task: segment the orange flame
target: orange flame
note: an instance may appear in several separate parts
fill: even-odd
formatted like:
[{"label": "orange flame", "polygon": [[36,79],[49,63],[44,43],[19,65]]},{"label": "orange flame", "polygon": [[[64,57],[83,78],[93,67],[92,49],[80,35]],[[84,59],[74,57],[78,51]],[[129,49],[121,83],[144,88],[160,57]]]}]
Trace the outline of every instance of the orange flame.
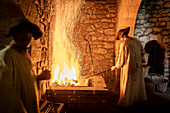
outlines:
[{"label": "orange flame", "polygon": [[79,76],[79,67],[77,62],[73,62],[73,60],[71,60],[71,63],[70,61],[68,65],[66,62],[62,62],[64,63],[62,64],[59,65],[59,64],[55,67],[54,76],[53,82],[57,81],[58,83],[58,84],[66,86],[68,86],[72,85],[76,86],[78,85],[78,81],[77,83]]},{"label": "orange flame", "polygon": [[79,74],[80,74],[79,67],[78,58],[79,58],[77,53],[78,51],[74,44],[72,43],[73,41],[73,33],[75,25],[75,23],[78,19],[78,16],[80,12],[80,9],[83,3],[82,0],[57,0],[55,1],[56,7],[56,13],[55,20],[56,18],[55,25],[55,30],[53,46],[53,54],[52,71],[54,75],[52,81],[55,82],[55,80],[58,84],[62,85],[66,85],[66,86],[71,84],[78,85],[77,80],[78,82]]}]

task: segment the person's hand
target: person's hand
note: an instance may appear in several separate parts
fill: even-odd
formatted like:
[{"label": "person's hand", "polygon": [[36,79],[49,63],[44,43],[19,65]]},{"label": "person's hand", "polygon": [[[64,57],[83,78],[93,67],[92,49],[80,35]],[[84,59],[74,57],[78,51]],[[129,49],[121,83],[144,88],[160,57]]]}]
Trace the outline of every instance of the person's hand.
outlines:
[{"label": "person's hand", "polygon": [[116,68],[117,67],[113,66],[111,67],[111,71],[115,70]]},{"label": "person's hand", "polygon": [[49,80],[51,77],[51,72],[50,71],[46,69],[47,70],[45,70],[39,75],[37,77],[38,80]]}]

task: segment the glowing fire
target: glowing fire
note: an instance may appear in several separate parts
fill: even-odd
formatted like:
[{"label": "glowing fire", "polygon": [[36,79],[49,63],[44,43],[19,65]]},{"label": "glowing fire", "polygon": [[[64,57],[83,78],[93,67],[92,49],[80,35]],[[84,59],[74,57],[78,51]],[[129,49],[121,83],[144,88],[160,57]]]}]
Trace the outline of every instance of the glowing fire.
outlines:
[{"label": "glowing fire", "polygon": [[61,65],[57,65],[55,68],[54,75],[55,75],[53,81],[55,82],[56,79],[57,81],[60,85],[63,85],[68,86],[73,85],[77,86],[78,84],[78,80],[79,70],[78,66],[75,65],[79,63],[77,63],[73,62],[69,64],[73,64],[72,63],[74,64],[69,66],[70,65],[67,65],[64,61],[63,66],[64,66],[62,69]]},{"label": "glowing fire", "polygon": [[75,23],[78,19],[78,16],[80,12],[80,9],[82,5],[84,2],[83,0],[57,0],[55,1],[56,7],[56,13],[55,20],[56,18],[55,25],[55,33],[53,45],[53,74],[54,72],[53,80],[51,81],[56,82],[61,85],[66,85],[64,86],[75,84],[73,85],[78,85],[79,71],[78,55],[78,51],[73,43],[73,34]]}]

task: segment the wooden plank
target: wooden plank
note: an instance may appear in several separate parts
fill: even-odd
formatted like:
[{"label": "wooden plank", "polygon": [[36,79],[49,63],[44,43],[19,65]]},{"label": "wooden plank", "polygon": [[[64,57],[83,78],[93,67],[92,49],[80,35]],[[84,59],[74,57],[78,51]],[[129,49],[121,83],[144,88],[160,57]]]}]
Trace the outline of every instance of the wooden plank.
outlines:
[{"label": "wooden plank", "polygon": [[58,108],[57,109],[57,113],[61,113],[60,112],[62,109],[64,105],[64,103],[57,103],[55,104],[60,104]]},{"label": "wooden plank", "polygon": [[42,111],[43,108],[47,105],[48,101],[47,100],[40,106],[39,110]]}]

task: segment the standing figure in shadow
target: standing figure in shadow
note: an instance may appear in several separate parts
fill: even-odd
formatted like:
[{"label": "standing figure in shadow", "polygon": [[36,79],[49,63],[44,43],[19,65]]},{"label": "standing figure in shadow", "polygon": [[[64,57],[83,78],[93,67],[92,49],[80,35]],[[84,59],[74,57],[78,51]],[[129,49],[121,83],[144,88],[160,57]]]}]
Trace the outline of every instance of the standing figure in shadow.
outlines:
[{"label": "standing figure in shadow", "polygon": [[165,50],[165,46],[160,41],[156,40],[152,40],[148,42],[147,42],[145,46],[145,50],[147,54],[148,53],[149,54],[148,63],[147,65],[150,66],[149,73],[156,73],[162,75],[164,75],[164,66]]},{"label": "standing figure in shadow", "polygon": [[118,38],[122,41],[120,45],[119,54],[118,59],[115,65],[111,67],[111,70],[120,69],[121,69],[120,76],[120,94],[118,104],[119,107],[129,107],[133,105],[138,102],[143,102],[148,99],[147,98],[145,88],[144,78],[142,68],[142,59],[145,53],[145,52],[140,42],[135,38],[129,37],[128,34],[130,29],[129,27],[124,29],[119,30],[118,34]]}]

